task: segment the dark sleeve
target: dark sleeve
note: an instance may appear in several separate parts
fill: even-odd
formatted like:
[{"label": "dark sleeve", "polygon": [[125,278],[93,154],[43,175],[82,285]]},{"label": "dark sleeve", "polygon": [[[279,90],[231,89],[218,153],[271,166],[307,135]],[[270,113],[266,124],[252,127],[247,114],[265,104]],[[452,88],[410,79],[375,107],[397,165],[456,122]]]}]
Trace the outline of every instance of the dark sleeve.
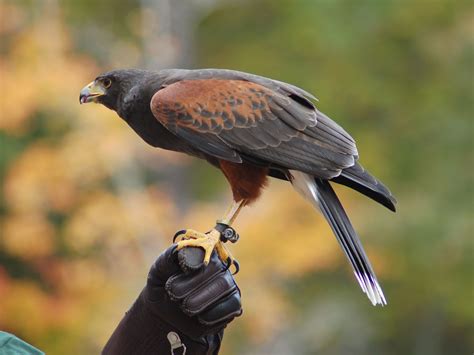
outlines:
[{"label": "dark sleeve", "polygon": [[147,299],[144,295],[145,289],[140,295],[130,309],[125,315],[111,336],[104,348],[102,354],[126,355],[133,354],[185,354],[202,355],[200,354],[213,355],[218,354],[223,335],[223,331],[213,334],[192,339],[166,322],[156,314],[150,311],[147,303]]}]

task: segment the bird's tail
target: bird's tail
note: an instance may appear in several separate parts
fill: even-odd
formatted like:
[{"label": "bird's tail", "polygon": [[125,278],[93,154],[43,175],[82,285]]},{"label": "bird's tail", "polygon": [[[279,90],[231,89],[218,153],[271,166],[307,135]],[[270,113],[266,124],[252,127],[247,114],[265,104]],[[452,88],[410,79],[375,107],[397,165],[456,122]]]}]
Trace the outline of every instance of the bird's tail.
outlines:
[{"label": "bird's tail", "polygon": [[337,196],[328,181],[315,178],[308,174],[302,172],[291,170],[291,181],[294,188],[320,210],[330,225],[353,268],[356,277],[362,289],[367,295],[373,305],[381,304],[382,306],[387,304],[383,293],[370,263],[357,234],[354,229]]}]

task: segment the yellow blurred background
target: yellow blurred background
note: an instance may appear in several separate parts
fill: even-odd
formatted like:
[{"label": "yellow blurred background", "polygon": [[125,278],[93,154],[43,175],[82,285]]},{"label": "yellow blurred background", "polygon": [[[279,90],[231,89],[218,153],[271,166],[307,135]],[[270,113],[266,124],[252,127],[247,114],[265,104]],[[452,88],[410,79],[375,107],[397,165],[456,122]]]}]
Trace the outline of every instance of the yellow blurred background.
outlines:
[{"label": "yellow blurred background", "polygon": [[149,267],[177,230],[189,227],[206,231],[226,207],[231,195],[222,175],[204,162],[149,147],[112,112],[99,105],[78,106],[79,90],[101,72],[116,68],[215,67],[242,70],[297,84],[319,97],[318,107],[347,129],[357,141],[362,164],[390,187],[399,201],[396,215],[347,188],[337,189],[371,259],[389,302],[386,308],[374,308],[362,294],[334,237],[323,219],[285,183],[273,181],[259,201],[243,212],[235,227],[242,237],[231,249],[243,268],[236,278],[243,295],[244,314],[227,328],[222,354],[465,354],[473,350],[473,119],[474,6],[472,1],[426,0],[251,1],[93,0],[0,1],[0,192],[0,329],[11,332],[50,354],[97,354],[145,283]]}]

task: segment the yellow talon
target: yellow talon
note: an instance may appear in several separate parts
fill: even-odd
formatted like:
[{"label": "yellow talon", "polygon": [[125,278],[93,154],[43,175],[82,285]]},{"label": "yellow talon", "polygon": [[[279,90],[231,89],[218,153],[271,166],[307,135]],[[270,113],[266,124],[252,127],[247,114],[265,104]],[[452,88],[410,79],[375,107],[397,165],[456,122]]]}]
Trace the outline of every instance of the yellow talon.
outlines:
[{"label": "yellow talon", "polygon": [[229,266],[235,265],[238,271],[238,267],[237,264],[231,253],[227,249],[221,241],[220,238],[220,232],[214,229],[207,233],[202,233],[191,229],[187,229],[186,232],[180,235],[181,240],[177,242],[177,251],[186,247],[198,247],[202,248],[205,252],[204,260],[203,261],[206,266],[209,263],[212,252],[215,249],[220,260]]},{"label": "yellow talon", "polygon": [[218,242],[216,246],[216,251],[220,259],[225,263],[231,263],[233,262],[233,258],[231,254],[227,249],[224,244],[220,241]]},{"label": "yellow talon", "polygon": [[198,247],[202,248],[205,252],[204,261],[203,261],[206,266],[209,263],[212,252],[216,246],[216,245],[221,244],[220,239],[220,234],[217,230],[213,230],[208,233],[202,233],[191,229],[187,231],[181,236],[182,238],[177,244],[177,251],[185,247]]}]

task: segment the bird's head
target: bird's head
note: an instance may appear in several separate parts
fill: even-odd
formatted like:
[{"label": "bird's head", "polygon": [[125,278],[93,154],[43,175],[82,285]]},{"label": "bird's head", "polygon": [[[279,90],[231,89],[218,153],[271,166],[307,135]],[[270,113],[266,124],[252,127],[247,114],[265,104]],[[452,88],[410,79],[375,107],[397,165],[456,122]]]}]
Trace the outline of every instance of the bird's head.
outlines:
[{"label": "bird's head", "polygon": [[147,71],[135,69],[125,69],[123,70],[115,70],[100,75],[93,81],[84,87],[80,92],[80,96],[79,98],[80,104],[92,102],[102,104],[110,109],[117,111],[120,110],[126,96],[135,88],[139,87],[143,80]]}]

